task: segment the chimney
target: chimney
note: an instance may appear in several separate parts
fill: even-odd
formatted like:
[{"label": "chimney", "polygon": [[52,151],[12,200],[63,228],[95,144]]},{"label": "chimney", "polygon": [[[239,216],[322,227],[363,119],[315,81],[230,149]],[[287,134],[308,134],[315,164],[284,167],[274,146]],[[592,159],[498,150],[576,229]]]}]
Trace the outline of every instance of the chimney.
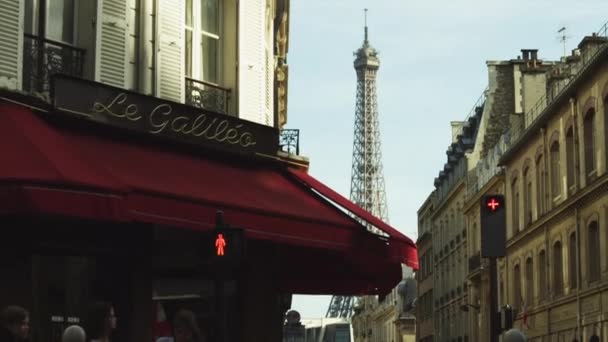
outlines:
[{"label": "chimney", "polygon": [[460,134],[461,136],[462,132],[463,126],[465,122],[463,121],[454,121],[450,122],[452,129],[452,143],[453,143],[457,142],[458,139],[457,139]]},{"label": "chimney", "polygon": [[536,60],[535,61],[537,60],[537,56],[538,50],[536,49],[532,50],[531,51],[531,56],[532,60]]},{"label": "chimney", "polygon": [[538,58],[538,49],[522,49],[521,51],[524,57],[523,59],[527,62],[528,66],[532,67],[536,67]]}]

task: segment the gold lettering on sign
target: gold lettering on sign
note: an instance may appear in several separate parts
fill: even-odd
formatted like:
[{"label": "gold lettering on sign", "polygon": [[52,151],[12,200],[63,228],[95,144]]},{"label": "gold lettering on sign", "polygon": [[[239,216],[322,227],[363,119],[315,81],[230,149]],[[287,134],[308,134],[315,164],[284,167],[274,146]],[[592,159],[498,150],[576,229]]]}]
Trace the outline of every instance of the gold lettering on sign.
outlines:
[{"label": "gold lettering on sign", "polygon": [[[147,131],[152,134],[173,133],[185,136],[200,137],[209,140],[232,145],[237,145],[246,148],[257,144],[254,136],[250,131],[245,131],[242,124],[233,124],[227,119],[214,118],[210,119],[206,113],[201,113],[190,116],[178,115],[174,113],[173,108],[170,104],[164,103],[153,108],[147,115],[148,122],[151,128]],[[95,113],[102,113],[117,118],[132,121],[138,121],[143,118],[136,104],[128,102],[128,96],[124,93],[118,93],[107,105],[96,101],[93,106]]]},{"label": "gold lettering on sign", "polygon": [[[125,118],[131,121],[136,121],[141,120],[142,116],[138,114],[138,109],[136,104],[127,104],[125,107],[125,103],[127,100],[127,94],[123,93],[119,93],[107,106],[99,102],[94,102],[93,108],[96,113],[106,113],[115,117],[120,118]],[[113,110],[120,109],[115,107],[124,107],[122,113],[118,112],[114,112]]]}]

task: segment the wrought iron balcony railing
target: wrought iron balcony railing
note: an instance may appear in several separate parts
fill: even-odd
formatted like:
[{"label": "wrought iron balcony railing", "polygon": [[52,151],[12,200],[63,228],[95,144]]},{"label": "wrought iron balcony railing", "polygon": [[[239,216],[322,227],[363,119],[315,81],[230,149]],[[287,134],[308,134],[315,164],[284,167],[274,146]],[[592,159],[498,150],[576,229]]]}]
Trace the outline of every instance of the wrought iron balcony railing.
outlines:
[{"label": "wrought iron balcony railing", "polygon": [[209,82],[201,81],[186,77],[185,80],[186,95],[185,99],[187,104],[195,107],[226,114],[228,113],[228,106],[230,98],[231,90]]},{"label": "wrought iron balcony railing", "polygon": [[49,92],[51,77],[55,74],[62,74],[79,77],[83,77],[83,69],[85,50],[71,45],[28,34],[24,34],[24,41],[23,68],[23,90],[29,92]]},{"label": "wrought iron balcony railing", "polygon": [[291,154],[299,155],[299,129],[284,129],[280,131],[279,142],[279,146],[281,151]]},{"label": "wrought iron balcony railing", "polygon": [[471,256],[468,261],[469,263],[469,273],[472,273],[480,269],[481,267],[481,256],[478,254]]},{"label": "wrought iron balcony railing", "polygon": [[[567,64],[559,68],[554,70],[559,76],[544,96],[541,96],[535,105],[527,112],[523,116],[518,122],[512,125],[504,134],[506,136],[507,146],[509,148],[519,142],[530,127],[532,127],[550,105],[570,88],[571,85],[585,73],[590,65],[602,54],[608,50],[608,43],[605,42],[595,49],[591,49],[586,53],[580,56],[581,60],[579,63],[571,64]],[[608,39],[608,21],[592,36],[599,38]]]}]

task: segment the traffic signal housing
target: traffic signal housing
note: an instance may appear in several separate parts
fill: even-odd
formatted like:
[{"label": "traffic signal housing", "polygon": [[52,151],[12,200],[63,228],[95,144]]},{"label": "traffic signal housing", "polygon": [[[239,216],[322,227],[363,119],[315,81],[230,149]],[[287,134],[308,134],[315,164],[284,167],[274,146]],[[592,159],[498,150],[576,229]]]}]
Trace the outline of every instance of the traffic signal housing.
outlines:
[{"label": "traffic signal housing", "polygon": [[480,210],[481,222],[481,257],[504,257],[506,253],[506,202],[503,195],[488,195],[482,197]]}]

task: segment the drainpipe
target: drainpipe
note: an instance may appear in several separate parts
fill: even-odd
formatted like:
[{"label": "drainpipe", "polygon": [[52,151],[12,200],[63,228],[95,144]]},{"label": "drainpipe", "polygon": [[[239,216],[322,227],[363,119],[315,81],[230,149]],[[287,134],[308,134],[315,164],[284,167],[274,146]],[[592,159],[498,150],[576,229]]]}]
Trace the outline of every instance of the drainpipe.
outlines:
[{"label": "drainpipe", "polygon": [[[577,291],[576,295],[577,299],[577,333],[579,336],[579,341],[582,341],[582,334],[581,327],[582,323],[581,308],[581,300],[580,295],[582,284],[581,249],[581,240],[579,211],[577,206],[575,204],[574,211],[576,238],[576,254],[577,276]],[[574,180],[575,188],[578,188],[579,180],[579,170],[580,164],[579,159],[577,119],[576,112],[576,99],[573,97],[569,99],[571,111],[571,115],[573,119],[574,157],[573,155],[575,165]]]},{"label": "drainpipe", "polygon": [[141,0],[140,5],[141,5],[139,14],[140,20],[139,29],[140,33],[139,42],[138,81],[138,89],[140,93],[148,95],[154,95],[154,67],[155,45],[156,43],[154,37],[156,14],[155,6],[156,0]]},{"label": "drainpipe", "polygon": [[580,294],[582,285],[582,270],[580,259],[581,261],[581,247],[580,220],[578,207],[575,204],[574,213],[575,218],[576,240],[577,244],[576,245],[577,250],[576,253],[577,275],[577,283],[578,287],[577,292],[577,332],[579,341],[582,341],[582,337],[583,338],[581,329],[582,323],[582,311]]},{"label": "drainpipe", "polygon": [[542,205],[543,203],[542,213],[544,214],[549,211],[549,201],[551,196],[548,195],[548,191],[549,182],[547,181],[549,172],[548,171],[548,161],[549,155],[547,146],[547,142],[546,129],[541,127],[542,140],[543,144],[543,151],[544,157],[542,162],[544,163],[542,179],[543,182],[541,191],[542,189],[544,199]]},{"label": "drainpipe", "polygon": [[[550,209],[549,203],[552,204],[551,197],[549,194],[548,187],[550,186],[550,182],[548,182],[548,177],[549,173],[548,168],[549,151],[547,145],[547,136],[545,128],[541,128],[544,158],[543,159],[544,168],[543,181],[543,188],[542,188],[544,200],[543,203],[543,213],[547,213]],[[546,224],[543,229],[544,230],[545,250],[545,277],[544,282],[545,286],[549,284],[550,274],[549,260],[550,254],[548,236],[548,230]],[[550,330],[550,309],[548,309],[547,318],[547,322],[546,335],[549,336]],[[548,289],[539,289],[539,291],[545,291]],[[546,296],[544,299],[547,300]]]}]

